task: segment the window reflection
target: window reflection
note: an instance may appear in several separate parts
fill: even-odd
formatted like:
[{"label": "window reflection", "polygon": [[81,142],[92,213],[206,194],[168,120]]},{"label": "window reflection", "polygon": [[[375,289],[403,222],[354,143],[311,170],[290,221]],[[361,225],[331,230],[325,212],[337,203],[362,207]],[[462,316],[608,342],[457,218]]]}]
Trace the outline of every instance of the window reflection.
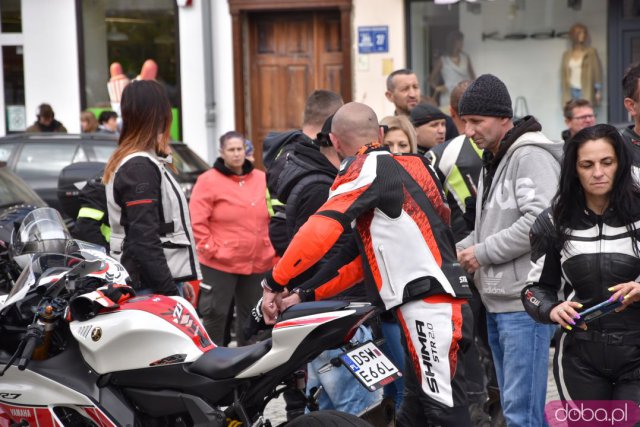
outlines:
[{"label": "window reflection", "polygon": [[411,67],[418,77],[422,88],[422,97],[435,104],[447,104],[448,97],[443,89],[445,82],[441,73],[433,74],[434,67],[447,52],[447,42],[451,35],[459,30],[459,4],[454,4],[445,6],[425,1],[410,3],[411,35]]},{"label": "window reflection", "polygon": [[136,78],[140,73],[143,63],[148,59],[153,59],[158,65],[157,80],[165,84],[172,106],[177,106],[179,97],[178,93],[177,76],[178,61],[177,56],[177,15],[175,2],[171,0],[81,0],[84,54],[85,107],[98,109],[111,108],[109,93],[107,89],[110,64],[117,62],[121,64],[123,73],[130,79]]},{"label": "window reflection", "polygon": [[[87,160],[83,150],[80,150],[77,143],[68,143],[56,142],[55,149],[52,149],[53,142],[46,142],[42,143],[35,143],[25,144],[23,147],[16,165],[16,172],[25,179],[33,178],[48,179],[57,179],[62,168],[74,162],[85,161]],[[41,159],[47,159],[46,163]]]},{"label": "window reflection", "polygon": [[2,59],[4,82],[4,99],[6,123],[6,133],[22,132],[26,129],[25,94],[24,73],[23,50],[22,46],[9,46],[2,46]]},{"label": "window reflection", "polygon": [[1,23],[1,28],[3,33],[22,33],[21,6],[21,0],[2,0],[0,9]]}]

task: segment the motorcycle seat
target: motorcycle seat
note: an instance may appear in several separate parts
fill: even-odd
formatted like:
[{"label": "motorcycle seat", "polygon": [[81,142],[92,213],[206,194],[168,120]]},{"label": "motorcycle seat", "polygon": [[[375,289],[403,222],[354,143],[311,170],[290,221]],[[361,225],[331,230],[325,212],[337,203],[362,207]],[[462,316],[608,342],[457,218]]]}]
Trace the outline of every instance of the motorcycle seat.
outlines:
[{"label": "motorcycle seat", "polygon": [[350,302],[344,301],[325,300],[327,301],[318,301],[295,304],[284,311],[279,317],[278,321],[283,321],[316,314],[326,312],[338,311],[348,306]]},{"label": "motorcycle seat", "polygon": [[217,347],[205,353],[192,363],[189,369],[192,373],[198,374],[214,380],[219,380],[232,378],[266,354],[271,348],[273,340],[269,339],[255,344],[242,347]]}]

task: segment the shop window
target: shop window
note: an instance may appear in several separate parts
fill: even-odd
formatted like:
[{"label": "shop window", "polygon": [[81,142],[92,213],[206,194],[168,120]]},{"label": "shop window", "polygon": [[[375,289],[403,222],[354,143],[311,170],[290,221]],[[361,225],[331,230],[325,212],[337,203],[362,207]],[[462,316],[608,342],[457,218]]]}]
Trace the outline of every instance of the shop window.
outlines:
[{"label": "shop window", "polygon": [[3,33],[22,33],[21,6],[21,0],[2,0],[0,9],[1,25],[1,29]]},{"label": "shop window", "polygon": [[640,19],[640,1],[636,0],[623,0],[623,19],[631,19],[635,20]]},{"label": "shop window", "polygon": [[640,61],[640,30],[637,24],[640,19],[640,0],[624,0],[623,5],[623,19],[635,23],[635,27],[626,36],[627,40],[622,43],[627,49],[626,53],[629,57],[629,63],[635,63]]},{"label": "shop window", "polygon": [[[505,0],[447,3],[447,1],[421,0],[407,0],[408,66],[414,70],[420,82],[424,100],[439,106],[445,112],[449,111],[449,94],[458,82],[488,73],[496,75],[505,83],[511,95],[515,116],[522,117],[529,114],[535,116],[542,125],[544,134],[558,141],[564,128],[563,106],[570,97],[577,96],[588,99],[594,104],[599,123],[608,121],[608,102],[618,102],[606,80],[611,68],[609,63],[607,15],[612,4],[624,5],[624,16],[637,23],[637,0],[585,0],[573,1]],[[576,76],[568,66],[568,58],[577,56],[580,60],[585,56],[567,55],[589,50],[585,84],[580,78],[570,79],[571,75]],[[629,51],[636,52],[638,45],[631,39]],[[569,29],[576,24],[582,24],[570,34]],[[619,72],[615,77],[617,86],[621,77]]]},{"label": "shop window", "polygon": [[107,83],[110,78],[110,68],[113,63],[119,63],[123,74],[131,81],[140,75],[143,64],[151,58],[157,65],[157,80],[166,87],[174,112],[174,121],[177,121],[177,109],[179,102],[177,17],[177,6],[174,0],[77,0],[81,8],[82,26],[82,49],[83,55],[82,80],[84,84],[83,93],[83,107],[98,112],[104,109],[117,109],[118,85],[112,85],[112,90],[108,89]]},{"label": "shop window", "polygon": [[411,68],[416,72],[421,84],[423,97],[430,102],[446,105],[448,97],[442,90],[444,83],[442,71],[434,73],[434,69],[442,57],[447,51],[447,40],[459,31],[459,4],[453,4],[445,6],[426,1],[416,1],[409,4],[410,8],[409,14],[411,37]]},{"label": "shop window", "polygon": [[2,46],[2,56],[4,84],[4,98],[6,125],[6,133],[23,132],[27,126],[26,120],[25,103],[24,68],[23,61],[23,46]]}]

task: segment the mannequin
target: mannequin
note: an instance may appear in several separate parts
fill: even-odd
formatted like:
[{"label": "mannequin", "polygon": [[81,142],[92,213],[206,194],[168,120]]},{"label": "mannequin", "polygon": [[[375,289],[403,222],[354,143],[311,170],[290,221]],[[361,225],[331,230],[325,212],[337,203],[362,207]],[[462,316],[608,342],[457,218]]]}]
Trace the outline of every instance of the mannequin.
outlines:
[{"label": "mannequin", "polygon": [[107,84],[112,110],[116,112],[120,117],[120,102],[123,90],[130,83],[130,79],[124,74],[121,64],[117,62],[113,62],[110,66],[110,78]]},{"label": "mannequin", "polygon": [[434,90],[433,96],[439,99],[439,105],[441,109],[448,111],[450,100],[450,94],[453,89],[460,81],[467,80],[475,80],[475,74],[469,57],[467,53],[463,52],[464,35],[459,31],[454,31],[448,34],[446,41],[446,52],[437,60],[429,77],[429,84]]},{"label": "mannequin", "polygon": [[601,63],[596,49],[588,45],[589,37],[587,27],[581,23],[576,23],[569,29],[569,35],[571,42],[571,48],[565,51],[562,58],[561,78],[562,82],[562,100],[563,106],[568,101],[572,99],[587,99],[595,106],[599,106],[602,99],[602,82]]},{"label": "mannequin", "polygon": [[158,66],[156,62],[152,59],[148,59],[143,63],[140,74],[136,78],[136,80],[156,80],[158,72]]}]

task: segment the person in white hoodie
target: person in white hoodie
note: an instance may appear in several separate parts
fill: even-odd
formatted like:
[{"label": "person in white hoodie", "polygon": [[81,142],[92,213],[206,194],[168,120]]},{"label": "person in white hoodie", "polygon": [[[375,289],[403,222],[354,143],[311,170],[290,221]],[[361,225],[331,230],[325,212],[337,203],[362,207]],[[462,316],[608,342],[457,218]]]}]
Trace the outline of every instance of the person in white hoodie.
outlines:
[{"label": "person in white hoodie", "polygon": [[529,235],[530,229],[538,214],[548,207],[557,188],[563,144],[553,142],[541,133],[541,126],[534,117],[528,116],[514,123],[511,98],[505,84],[495,76],[487,74],[479,77],[467,89],[460,100],[459,114],[465,121],[465,132],[483,151],[483,166],[479,182],[476,204],[475,230],[457,244],[459,262],[466,271],[474,274],[475,282],[487,311],[488,336],[498,379],[504,416],[508,426],[546,426],[544,415],[549,347],[554,327],[535,323],[525,311],[520,296],[531,267]]}]

